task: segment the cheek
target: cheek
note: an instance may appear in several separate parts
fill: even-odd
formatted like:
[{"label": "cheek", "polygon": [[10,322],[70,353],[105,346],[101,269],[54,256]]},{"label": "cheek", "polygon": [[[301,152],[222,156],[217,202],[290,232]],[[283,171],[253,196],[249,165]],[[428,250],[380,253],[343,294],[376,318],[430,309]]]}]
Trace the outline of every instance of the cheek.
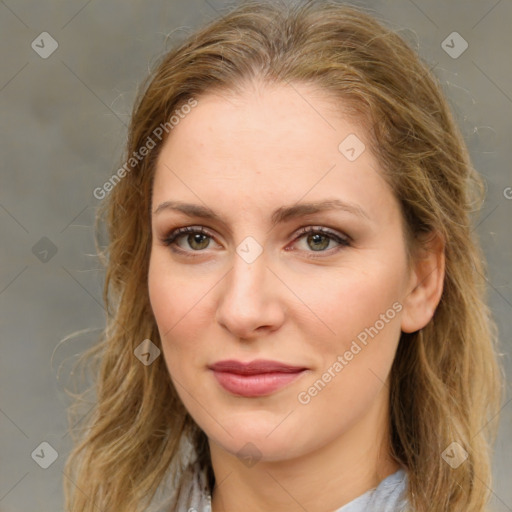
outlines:
[{"label": "cheek", "polygon": [[148,275],[148,287],[151,306],[161,337],[172,330],[173,326],[177,321],[179,317],[177,307],[180,303],[178,299],[179,282],[169,274],[166,273],[163,265],[159,263],[159,258],[151,256]]},{"label": "cheek", "polygon": [[179,270],[169,262],[169,258],[159,253],[151,256],[148,275],[148,285],[150,302],[162,343],[163,351],[168,363],[170,362],[169,355],[185,353],[189,356],[200,351],[199,342],[204,338],[209,318],[214,318],[213,313],[208,308],[207,295],[212,286],[204,279],[194,279]]},{"label": "cheek", "polygon": [[148,282],[149,296],[152,309],[161,334],[168,333],[177,325],[180,319],[185,317],[188,305],[191,301],[195,293],[193,281],[184,282],[184,278],[175,270],[173,265],[169,263],[169,258],[166,258],[161,248],[153,249],[150,260],[148,274]]},{"label": "cheek", "polygon": [[400,337],[400,306],[398,302],[392,303],[380,297],[372,302],[362,302],[360,307],[353,305],[349,314],[342,314],[333,325],[337,333],[331,343],[325,343],[321,349],[321,363],[314,374],[301,388],[296,398],[305,421],[309,418],[322,418],[324,435],[335,437],[342,431],[346,431],[370,411],[383,390],[393,362]]},{"label": "cheek", "polygon": [[[329,338],[346,341],[354,338],[361,332],[378,322],[377,327],[381,330],[382,320],[386,325],[398,323],[400,305],[399,301],[402,300],[404,276],[400,271],[400,264],[390,265],[369,263],[363,266],[348,265],[335,274],[331,272],[328,278],[324,281],[320,275],[318,279],[311,279],[306,285],[301,287],[300,293],[308,307],[322,322],[328,329],[322,329]],[[330,348],[341,348],[339,342],[338,346]]]},{"label": "cheek", "polygon": [[308,304],[328,326],[331,331],[322,340],[314,337],[310,326],[303,325],[310,338],[311,347],[318,356],[318,365],[314,377],[303,386],[302,404],[310,400],[317,414],[321,414],[324,408],[330,408],[333,403],[340,406],[331,412],[334,423],[349,420],[346,415],[348,410],[352,410],[351,417],[356,418],[371,402],[382,387],[391,368],[400,336],[401,297],[403,292],[404,274],[399,258],[395,258],[394,266],[390,261],[367,261],[365,265],[355,264],[346,267],[332,279],[329,294],[324,286],[309,295],[310,299]]}]

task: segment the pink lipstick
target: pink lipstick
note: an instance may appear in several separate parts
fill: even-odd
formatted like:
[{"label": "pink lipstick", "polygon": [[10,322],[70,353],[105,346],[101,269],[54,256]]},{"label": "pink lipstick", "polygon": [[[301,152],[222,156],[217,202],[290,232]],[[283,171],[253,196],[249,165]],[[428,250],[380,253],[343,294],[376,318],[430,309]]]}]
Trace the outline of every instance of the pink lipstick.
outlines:
[{"label": "pink lipstick", "polygon": [[280,362],[268,360],[255,360],[248,363],[244,363],[234,360],[223,360],[209,366],[220,385],[227,391],[235,395],[247,397],[256,397],[268,395],[282,388],[302,375],[308,369],[304,367],[295,366]]}]

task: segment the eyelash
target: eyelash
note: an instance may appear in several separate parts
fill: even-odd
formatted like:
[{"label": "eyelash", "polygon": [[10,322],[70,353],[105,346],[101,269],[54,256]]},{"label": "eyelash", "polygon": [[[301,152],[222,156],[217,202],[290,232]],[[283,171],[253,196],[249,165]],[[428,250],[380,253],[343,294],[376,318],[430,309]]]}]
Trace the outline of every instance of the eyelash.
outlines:
[{"label": "eyelash", "polygon": [[[192,258],[200,256],[203,250],[193,251],[187,251],[180,248],[175,245],[175,241],[181,236],[185,234],[201,234],[213,239],[214,237],[201,227],[181,227],[170,232],[162,241],[164,245],[169,246],[172,251]],[[343,247],[347,247],[351,245],[350,237],[346,236],[341,236],[334,232],[321,227],[307,226],[300,229],[295,238],[294,242],[310,234],[320,234],[340,244],[339,246],[330,250],[322,251],[318,251],[318,253],[330,256],[335,252],[339,250]],[[325,257],[325,256],[314,254],[317,251],[305,251],[313,253],[306,256],[308,258],[315,259]]]}]

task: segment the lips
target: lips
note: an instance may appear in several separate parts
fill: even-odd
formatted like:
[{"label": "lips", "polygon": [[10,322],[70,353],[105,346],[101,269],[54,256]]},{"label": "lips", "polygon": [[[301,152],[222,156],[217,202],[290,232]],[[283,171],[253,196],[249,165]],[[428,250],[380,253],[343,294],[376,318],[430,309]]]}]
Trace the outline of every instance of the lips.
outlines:
[{"label": "lips", "polygon": [[234,395],[248,397],[256,397],[269,395],[285,386],[296,379],[305,372],[307,368],[269,360],[257,360],[246,363],[234,360],[220,361],[209,366],[218,383],[227,391]]}]

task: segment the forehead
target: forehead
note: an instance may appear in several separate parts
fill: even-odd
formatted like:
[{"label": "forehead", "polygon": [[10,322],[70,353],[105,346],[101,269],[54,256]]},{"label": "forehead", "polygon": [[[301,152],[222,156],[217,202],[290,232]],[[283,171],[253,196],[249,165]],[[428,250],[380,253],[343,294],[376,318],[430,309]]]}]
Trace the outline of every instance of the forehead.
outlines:
[{"label": "forehead", "polygon": [[196,98],[198,103],[172,130],[161,151],[157,163],[152,202],[183,198],[217,204],[228,210],[233,197],[249,206],[257,201],[262,209],[282,203],[295,202],[306,196],[308,200],[319,200],[338,191],[348,202],[364,202],[370,210],[385,207],[392,199],[392,194],[379,169],[378,163],[368,148],[367,134],[358,120],[343,114],[345,106],[322,91],[304,85],[250,86],[240,94],[211,93]]},{"label": "forehead", "polygon": [[[349,106],[320,88],[305,84],[264,84],[251,82],[247,87],[238,92],[220,90],[197,97],[197,106],[179,122],[179,126],[172,131],[168,141],[171,146],[179,131],[180,145],[188,138],[191,144],[205,148],[216,148],[223,149],[228,145],[231,151],[236,150],[233,146],[233,141],[243,142],[242,149],[246,152],[252,147],[257,152],[257,144],[271,145],[275,151],[280,148],[284,151],[290,151],[290,156],[301,152],[302,146],[295,143],[312,141],[315,145],[320,137],[327,137],[326,142],[330,142],[331,136],[335,143],[342,134],[344,129],[349,129],[362,139],[366,138],[366,131],[357,117],[353,113],[349,116]],[[311,144],[307,144],[303,149],[309,152]],[[335,119],[342,122],[344,126],[334,122]],[[260,159],[264,156],[260,151]]]}]

